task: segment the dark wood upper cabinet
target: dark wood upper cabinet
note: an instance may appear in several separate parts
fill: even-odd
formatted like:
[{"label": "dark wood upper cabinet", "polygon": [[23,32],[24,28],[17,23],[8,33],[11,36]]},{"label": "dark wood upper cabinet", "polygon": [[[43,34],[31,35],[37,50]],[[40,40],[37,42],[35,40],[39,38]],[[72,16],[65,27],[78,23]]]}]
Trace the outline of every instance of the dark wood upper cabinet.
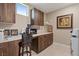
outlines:
[{"label": "dark wood upper cabinet", "polygon": [[0,22],[3,22],[3,16],[4,18],[3,12],[4,14],[4,10],[3,5],[4,7],[3,3],[0,3]]},{"label": "dark wood upper cabinet", "polygon": [[44,13],[41,11],[35,8],[33,9],[32,9],[30,13],[31,13],[31,25],[36,25],[43,26],[44,24]]},{"label": "dark wood upper cabinet", "polygon": [[0,3],[0,22],[11,23],[15,23],[15,14],[16,10],[15,7],[15,3]]}]

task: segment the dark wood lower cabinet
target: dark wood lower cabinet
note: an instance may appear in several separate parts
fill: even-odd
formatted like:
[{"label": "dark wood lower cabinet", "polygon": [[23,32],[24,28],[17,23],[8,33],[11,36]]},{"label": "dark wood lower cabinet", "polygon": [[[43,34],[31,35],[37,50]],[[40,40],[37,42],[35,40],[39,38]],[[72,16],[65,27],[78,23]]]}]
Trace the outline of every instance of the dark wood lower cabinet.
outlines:
[{"label": "dark wood lower cabinet", "polygon": [[53,43],[53,33],[49,34],[47,34],[39,36],[34,38],[32,42],[32,49],[37,53],[39,53],[45,49]]},{"label": "dark wood lower cabinet", "polygon": [[18,56],[19,49],[19,45],[18,45],[20,41],[21,40],[14,40],[16,41],[12,41],[8,43],[10,45],[8,46],[9,50],[8,48],[9,52],[8,51],[9,55],[10,56]]},{"label": "dark wood lower cabinet", "polygon": [[[48,34],[42,35],[41,35],[34,38],[32,42],[32,49],[37,53],[38,53],[45,49],[53,43],[53,33]],[[19,48],[18,42],[19,43],[21,39],[20,40],[16,40],[2,43],[0,43],[0,56],[18,56]]]},{"label": "dark wood lower cabinet", "polygon": [[3,50],[3,56],[8,56],[9,55],[8,51],[9,52],[8,48],[9,50],[8,46],[8,42],[6,42],[2,43],[3,48],[2,46]]},{"label": "dark wood lower cabinet", "polygon": [[4,43],[0,43],[0,56],[8,56],[9,55],[8,52],[8,43],[6,42]]},{"label": "dark wood lower cabinet", "polygon": [[19,47],[18,44],[20,41],[21,40],[17,40],[8,42],[0,43],[0,56],[18,56]]},{"label": "dark wood lower cabinet", "polygon": [[4,55],[3,54],[3,50],[1,42],[0,44],[0,56]]},{"label": "dark wood lower cabinet", "polygon": [[1,46],[0,48],[0,56],[4,55],[3,54],[3,51]]},{"label": "dark wood lower cabinet", "polygon": [[19,45],[18,45],[20,41],[21,40],[18,40],[14,41],[15,45],[14,43],[15,47],[15,56],[18,56],[19,49]]},{"label": "dark wood lower cabinet", "polygon": [[16,54],[16,52],[15,41],[10,41],[12,42],[8,42],[8,46],[9,50],[8,48],[9,52],[8,50],[9,56],[15,56]]}]

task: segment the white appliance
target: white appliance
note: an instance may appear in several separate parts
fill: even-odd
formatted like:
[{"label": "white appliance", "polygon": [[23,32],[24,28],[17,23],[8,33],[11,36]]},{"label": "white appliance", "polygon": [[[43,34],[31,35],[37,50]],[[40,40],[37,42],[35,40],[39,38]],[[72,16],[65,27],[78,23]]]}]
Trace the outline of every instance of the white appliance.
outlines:
[{"label": "white appliance", "polygon": [[71,44],[71,51],[73,56],[79,56],[79,29],[77,28],[78,29],[73,29],[72,33]]},{"label": "white appliance", "polygon": [[4,38],[4,29],[0,29],[0,40],[3,40]]}]

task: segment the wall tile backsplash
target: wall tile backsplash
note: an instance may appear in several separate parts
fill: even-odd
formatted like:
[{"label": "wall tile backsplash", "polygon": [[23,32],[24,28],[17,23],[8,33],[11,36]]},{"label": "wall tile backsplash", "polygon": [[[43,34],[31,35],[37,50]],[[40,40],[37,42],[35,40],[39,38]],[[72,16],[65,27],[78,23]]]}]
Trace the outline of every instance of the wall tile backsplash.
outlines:
[{"label": "wall tile backsplash", "polygon": [[0,29],[9,29],[12,25],[12,24],[0,23]]},{"label": "wall tile backsplash", "polygon": [[[10,24],[0,24],[0,29],[12,29],[10,28],[14,25]],[[38,28],[37,33],[42,33],[47,32],[47,27],[45,26],[39,26],[39,30]],[[21,29],[20,32],[22,31]],[[24,29],[25,29],[25,28],[24,27]],[[23,29],[23,31],[24,31],[24,30]]]},{"label": "wall tile backsplash", "polygon": [[36,33],[43,33],[47,32],[47,27],[45,26],[40,26],[40,29],[36,31],[38,32]]}]

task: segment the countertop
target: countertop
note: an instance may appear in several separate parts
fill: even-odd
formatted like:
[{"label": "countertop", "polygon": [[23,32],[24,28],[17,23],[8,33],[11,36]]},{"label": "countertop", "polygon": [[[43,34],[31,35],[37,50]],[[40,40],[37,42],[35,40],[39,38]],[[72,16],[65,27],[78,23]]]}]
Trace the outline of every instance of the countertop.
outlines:
[{"label": "countertop", "polygon": [[[20,35],[16,35],[18,36],[13,36],[6,38],[5,38],[2,40],[0,40],[0,43],[7,42],[11,41],[18,40],[22,39],[22,36]],[[33,37],[36,37],[42,35],[49,34],[53,32],[44,32],[46,33],[42,33],[34,34]]]}]

